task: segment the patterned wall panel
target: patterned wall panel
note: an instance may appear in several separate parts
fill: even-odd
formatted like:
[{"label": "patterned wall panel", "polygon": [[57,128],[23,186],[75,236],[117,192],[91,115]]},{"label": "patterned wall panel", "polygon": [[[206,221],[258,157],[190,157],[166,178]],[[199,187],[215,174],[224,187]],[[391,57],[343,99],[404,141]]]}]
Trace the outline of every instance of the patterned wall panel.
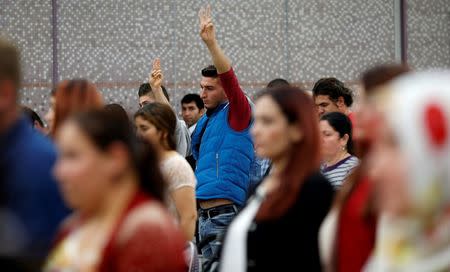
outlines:
[{"label": "patterned wall panel", "polygon": [[[392,0],[315,0],[218,0],[211,1],[219,41],[231,60],[245,91],[251,96],[273,78],[284,77],[309,89],[314,81],[323,76],[336,76],[353,86],[362,71],[375,64],[394,60],[394,6]],[[137,88],[147,77],[153,58],[160,57],[166,77],[165,84],[168,88],[174,105],[179,109],[179,102],[184,94],[199,91],[200,70],[211,61],[199,37],[197,12],[204,1],[194,0],[128,0],[122,1],[56,0],[58,8],[57,17],[58,79],[85,77],[96,83],[108,102],[122,103],[131,114],[137,109]],[[48,104],[47,97],[51,85],[52,49],[51,20],[52,8],[50,0],[14,1],[0,0],[0,30],[13,38],[23,51],[24,75],[24,102],[31,105],[42,114]],[[408,10],[410,62],[418,68],[437,67],[450,67],[449,11],[450,0],[432,0],[423,5],[423,1],[409,0]]]},{"label": "patterned wall panel", "polygon": [[[173,30],[167,20],[171,5],[170,1],[79,1],[63,0],[58,2],[59,59],[60,79],[78,77],[85,77],[97,83],[99,88],[103,93],[107,102],[118,102],[125,105],[130,112],[134,111],[137,106],[137,90],[140,84],[146,79],[151,68],[151,60],[156,57],[161,57],[165,69],[172,70],[173,64],[172,57],[175,53],[172,40]],[[166,73],[166,82],[175,82],[171,73]]]},{"label": "patterned wall panel", "polygon": [[22,104],[26,105],[42,113],[45,112],[48,104],[48,96],[51,88],[52,76],[52,35],[51,20],[52,16],[51,5],[51,1],[32,1],[20,0],[14,1],[0,0],[0,33],[17,44],[21,52],[22,69],[23,77],[23,87],[21,91],[21,100]]},{"label": "patterned wall panel", "polygon": [[325,76],[334,76],[346,81],[356,80],[362,70],[377,63],[390,61],[394,61],[394,33],[393,6],[392,1],[374,1],[354,0],[350,1],[330,0],[313,1],[304,0],[300,1],[289,1],[289,39],[291,76],[299,81],[313,81]]},{"label": "patterned wall panel", "polygon": [[422,0],[409,0],[408,3],[408,60],[411,65],[418,69],[441,68],[450,67],[450,0],[436,0],[428,1],[426,5]]}]

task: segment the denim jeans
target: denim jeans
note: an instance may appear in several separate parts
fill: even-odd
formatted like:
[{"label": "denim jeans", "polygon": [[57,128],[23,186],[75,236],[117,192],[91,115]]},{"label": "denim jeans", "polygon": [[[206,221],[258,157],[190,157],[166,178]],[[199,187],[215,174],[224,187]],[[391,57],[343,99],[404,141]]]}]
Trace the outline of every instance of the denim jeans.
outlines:
[{"label": "denim jeans", "polygon": [[[204,244],[200,249],[205,263],[211,262],[213,258],[217,258],[220,251],[226,230],[235,216],[236,216],[236,212],[227,212],[229,213],[224,213],[214,216],[211,218],[200,214],[199,219],[199,239],[200,244]],[[208,243],[203,241],[208,240]]]}]

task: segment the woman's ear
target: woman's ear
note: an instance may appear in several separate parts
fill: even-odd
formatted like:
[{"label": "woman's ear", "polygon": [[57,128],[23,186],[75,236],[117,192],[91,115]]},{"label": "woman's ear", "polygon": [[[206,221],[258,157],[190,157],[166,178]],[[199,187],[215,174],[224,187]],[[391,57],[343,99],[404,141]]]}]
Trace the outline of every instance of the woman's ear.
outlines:
[{"label": "woman's ear", "polygon": [[340,141],[343,146],[346,147],[349,139],[349,135],[347,134],[346,134],[340,138]]},{"label": "woman's ear", "polygon": [[124,144],[120,143],[112,143],[108,149],[109,162],[108,166],[109,170],[112,175],[112,176],[116,178],[121,176],[127,166],[128,157],[129,155]]},{"label": "woman's ear", "polygon": [[300,127],[296,122],[295,124],[289,125],[288,132],[288,136],[291,141],[295,143],[296,143],[302,140],[303,136],[303,133]]}]

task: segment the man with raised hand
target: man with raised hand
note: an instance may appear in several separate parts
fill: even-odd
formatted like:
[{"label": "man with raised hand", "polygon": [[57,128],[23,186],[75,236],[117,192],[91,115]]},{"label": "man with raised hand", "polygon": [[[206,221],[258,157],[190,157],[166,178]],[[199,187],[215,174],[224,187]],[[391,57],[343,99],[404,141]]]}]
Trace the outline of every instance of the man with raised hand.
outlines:
[{"label": "man with raised hand", "polygon": [[[157,102],[165,104],[171,106],[170,101],[169,103],[168,95],[164,93],[162,83],[163,79],[164,79],[161,67],[161,63],[159,58],[156,58],[153,62],[152,66],[152,70],[149,75],[149,79],[148,82],[150,86],[150,90],[147,95],[152,98],[147,103]],[[184,157],[188,157],[191,156],[191,139],[189,131],[183,121],[178,119],[178,115],[175,113],[177,120],[175,135],[176,147],[176,151]]]},{"label": "man with raised hand", "polygon": [[238,81],[231,66],[230,60],[225,56],[216,39],[214,26],[212,20],[210,6],[201,9],[199,13],[201,38],[208,49],[214,65],[209,66],[202,70],[201,89],[200,95],[207,110],[205,115],[198,121],[197,126],[192,136],[192,148],[194,157],[197,161],[196,176],[198,180],[196,194],[199,205],[199,247],[207,263],[216,256],[221,246],[221,241],[226,229],[240,208],[244,205],[249,184],[249,173],[251,164],[254,158],[253,143],[249,131],[251,124],[251,108],[247,99],[239,85]]}]

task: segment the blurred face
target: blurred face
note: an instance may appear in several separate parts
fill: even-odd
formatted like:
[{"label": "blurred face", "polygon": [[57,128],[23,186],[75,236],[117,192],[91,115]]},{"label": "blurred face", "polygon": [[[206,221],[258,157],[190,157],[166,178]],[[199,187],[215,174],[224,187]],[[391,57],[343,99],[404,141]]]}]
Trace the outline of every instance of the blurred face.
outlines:
[{"label": "blurred face", "polygon": [[212,109],[216,108],[216,107],[227,99],[226,95],[220,83],[220,79],[218,77],[216,78],[206,77],[202,77],[200,85],[201,87],[200,97],[201,97],[203,101],[206,108],[208,109]]},{"label": "blurred face", "polygon": [[199,109],[194,101],[193,101],[189,103],[183,103],[182,106],[182,115],[183,119],[189,127],[195,124],[200,118],[203,114],[203,110]]},{"label": "blurred face", "polygon": [[337,103],[331,100],[328,95],[318,95],[314,97],[314,101],[317,108],[317,113],[318,111],[319,118],[324,114],[328,112],[338,112],[341,110],[340,109]]},{"label": "blurred face", "polygon": [[111,184],[116,171],[111,165],[112,158],[105,152],[99,150],[73,122],[69,122],[62,125],[56,136],[56,142],[60,152],[58,160],[54,168],[54,174],[58,180],[59,186],[65,201],[71,207],[86,213],[95,212],[99,207],[100,203]]},{"label": "blurred face", "polygon": [[161,145],[161,143],[163,136],[161,131],[156,128],[153,124],[142,117],[140,116],[139,116],[135,118],[135,124],[138,136],[145,140],[146,141],[156,145]]},{"label": "blurred face", "polygon": [[145,95],[139,97],[139,107],[141,108],[146,105],[155,102],[155,99],[153,93],[149,93]]},{"label": "blurred face", "polygon": [[381,120],[382,126],[378,134],[372,151],[369,155],[368,165],[369,173],[372,181],[376,183],[377,193],[377,203],[379,208],[384,212],[398,215],[408,211],[409,201],[407,186],[407,176],[408,174],[407,159],[402,153],[391,129],[387,126],[385,122]]},{"label": "blurred face", "polygon": [[348,139],[347,135],[341,138],[338,132],[330,125],[328,121],[322,119],[319,124],[322,140],[322,155],[325,160],[329,160],[335,158],[338,154],[342,154],[347,143]]},{"label": "blurred face", "polygon": [[50,106],[44,118],[48,126],[48,130],[51,131],[53,130],[55,114],[55,98],[56,97],[52,96],[50,98]]},{"label": "blurred face", "polygon": [[251,131],[254,141],[255,149],[258,156],[274,160],[278,160],[284,156],[287,156],[292,145],[296,142],[300,140],[300,132],[297,126],[289,124],[277,103],[270,97],[266,95],[257,100],[255,107],[255,120]]},{"label": "blurred face", "polygon": [[[11,80],[5,80],[0,80],[0,118],[6,115],[7,112],[10,111],[16,107],[16,100],[17,98],[15,86]],[[0,121],[2,121],[1,118]]]}]

